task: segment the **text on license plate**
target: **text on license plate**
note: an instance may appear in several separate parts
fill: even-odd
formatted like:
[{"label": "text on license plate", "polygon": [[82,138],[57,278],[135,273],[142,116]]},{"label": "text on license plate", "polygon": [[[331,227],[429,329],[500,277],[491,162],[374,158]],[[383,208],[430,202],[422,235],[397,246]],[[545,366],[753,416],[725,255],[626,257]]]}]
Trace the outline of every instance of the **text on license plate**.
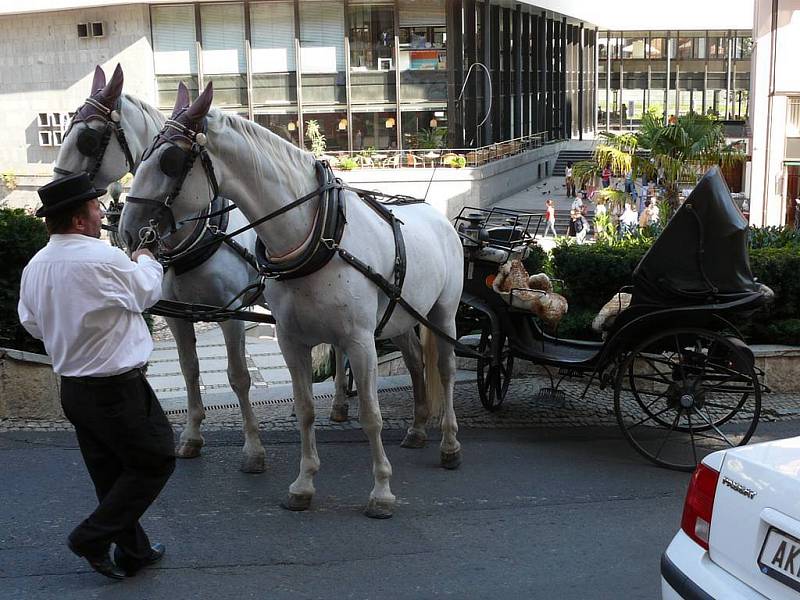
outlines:
[{"label": "text on license plate", "polygon": [[800,540],[793,537],[771,526],[768,532],[758,560],[760,570],[765,574],[778,580],[795,590],[800,591]]}]

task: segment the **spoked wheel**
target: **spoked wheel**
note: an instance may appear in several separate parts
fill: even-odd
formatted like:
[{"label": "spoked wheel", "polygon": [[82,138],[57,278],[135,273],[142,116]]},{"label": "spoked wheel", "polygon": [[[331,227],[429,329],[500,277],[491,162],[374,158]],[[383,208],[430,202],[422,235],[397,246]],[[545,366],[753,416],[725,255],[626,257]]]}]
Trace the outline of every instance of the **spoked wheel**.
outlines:
[{"label": "spoked wheel", "polygon": [[615,389],[615,413],[622,432],[634,448],[647,459],[661,466],[677,470],[692,471],[707,452],[745,445],[757,428],[761,405],[761,390],[752,355],[740,341],[707,330],[686,328],[669,330],[652,336],[640,344],[626,357],[617,374]]},{"label": "spoked wheel", "polygon": [[[501,359],[497,366],[492,366],[491,360],[487,358],[477,358],[477,381],[479,394],[482,405],[489,411],[495,411],[500,407],[506,395],[511,379],[514,359],[506,342],[505,336],[500,336],[499,343],[501,350]],[[492,351],[492,333],[490,329],[484,328],[481,334],[478,350],[482,354]]]}]

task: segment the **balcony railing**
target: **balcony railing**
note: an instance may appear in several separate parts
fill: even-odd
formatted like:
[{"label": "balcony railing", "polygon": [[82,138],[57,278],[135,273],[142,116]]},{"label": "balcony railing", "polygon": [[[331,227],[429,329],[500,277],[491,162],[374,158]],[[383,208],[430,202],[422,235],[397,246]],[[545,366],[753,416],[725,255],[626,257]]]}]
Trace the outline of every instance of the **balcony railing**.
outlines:
[{"label": "balcony railing", "polygon": [[329,161],[333,167],[342,170],[350,170],[358,168],[403,168],[476,167],[527,151],[542,147],[551,141],[546,131],[529,135],[477,148],[454,148],[386,150],[336,151],[328,152],[322,157]]}]

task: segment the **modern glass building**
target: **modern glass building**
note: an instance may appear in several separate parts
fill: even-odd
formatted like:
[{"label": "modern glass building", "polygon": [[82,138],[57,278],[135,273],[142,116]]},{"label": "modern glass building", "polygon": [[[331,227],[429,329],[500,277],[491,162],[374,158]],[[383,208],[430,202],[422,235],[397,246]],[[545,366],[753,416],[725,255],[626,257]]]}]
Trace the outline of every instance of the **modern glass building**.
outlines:
[{"label": "modern glass building", "polygon": [[598,37],[598,79],[597,116],[600,129],[624,129],[638,124],[644,112],[652,110],[668,119],[672,115],[678,116],[692,112],[715,115],[724,121],[744,122],[748,115],[752,45],[752,30],[672,30],[666,31],[648,30],[644,31],[601,31]]},{"label": "modern glass building", "polygon": [[158,106],[166,111],[172,107],[178,82],[183,81],[195,92],[213,80],[216,106],[252,119],[295,143],[302,144],[309,121],[317,121],[329,151],[414,148],[430,136],[440,136],[442,147],[472,148],[540,133],[550,140],[576,138],[594,130],[597,30],[581,21],[522,2],[466,0],[253,0],[241,2],[202,2],[149,6]]}]

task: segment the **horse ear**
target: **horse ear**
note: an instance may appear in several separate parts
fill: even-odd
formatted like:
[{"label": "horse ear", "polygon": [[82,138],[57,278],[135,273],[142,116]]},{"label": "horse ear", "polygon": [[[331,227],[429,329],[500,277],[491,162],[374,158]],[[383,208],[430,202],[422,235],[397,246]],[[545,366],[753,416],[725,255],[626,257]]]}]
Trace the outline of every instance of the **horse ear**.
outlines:
[{"label": "horse ear", "polygon": [[102,95],[109,106],[113,105],[121,95],[123,86],[124,78],[123,72],[120,64],[118,64],[115,69],[109,82],[102,90]]},{"label": "horse ear", "polygon": [[106,83],[106,76],[101,66],[100,65],[96,65],[92,84],[91,85],[90,95],[94,94],[101,89],[105,87]]},{"label": "horse ear", "polygon": [[188,107],[190,103],[190,97],[188,89],[182,81],[180,81],[178,87],[176,99],[172,114],[172,118],[175,118],[178,113]]},{"label": "horse ear", "polygon": [[192,121],[198,121],[206,116],[211,106],[213,98],[213,82],[209,82],[204,90],[196,100],[192,104],[187,111],[187,117]]}]

